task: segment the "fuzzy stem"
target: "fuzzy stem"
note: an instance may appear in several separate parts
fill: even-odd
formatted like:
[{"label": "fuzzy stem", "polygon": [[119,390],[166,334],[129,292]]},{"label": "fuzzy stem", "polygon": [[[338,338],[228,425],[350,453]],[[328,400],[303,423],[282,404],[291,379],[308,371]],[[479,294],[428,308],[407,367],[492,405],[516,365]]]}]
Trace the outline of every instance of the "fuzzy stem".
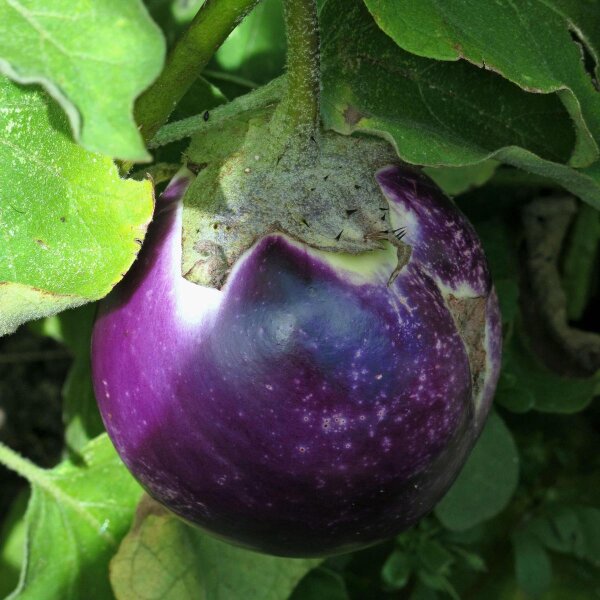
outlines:
[{"label": "fuzzy stem", "polygon": [[31,482],[40,484],[47,479],[45,470],[23,457],[4,443],[0,442],[0,463],[19,475]]},{"label": "fuzzy stem", "polygon": [[312,140],[316,140],[319,129],[320,71],[319,32],[316,0],[286,0],[284,5],[288,47],[287,90],[283,100],[277,112],[277,118],[275,122],[283,135],[291,138],[291,145],[297,149],[299,155],[305,152]]},{"label": "fuzzy stem", "polygon": [[178,121],[164,125],[148,143],[148,147],[153,149],[184,138],[189,137],[200,131],[206,131],[220,127],[229,120],[245,112],[267,107],[271,105],[275,106],[281,99],[285,92],[285,76],[282,76],[251,92],[210,110],[207,121],[203,113]]},{"label": "fuzzy stem", "polygon": [[259,0],[206,0],[196,15],[188,29],[177,43],[169,55],[162,73],[150,88],[138,98],[135,109],[136,120],[140,124],[142,135],[146,141],[150,140],[166,121],[175,107],[199,75],[210,59],[240,21],[246,16]]}]

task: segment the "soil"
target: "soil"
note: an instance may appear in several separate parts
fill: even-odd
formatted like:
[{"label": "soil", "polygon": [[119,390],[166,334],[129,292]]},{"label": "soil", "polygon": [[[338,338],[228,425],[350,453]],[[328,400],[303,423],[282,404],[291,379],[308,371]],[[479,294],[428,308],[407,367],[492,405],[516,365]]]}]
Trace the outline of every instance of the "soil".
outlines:
[{"label": "soil", "polygon": [[[0,440],[37,464],[44,467],[52,467],[60,460],[63,447],[63,426],[61,412],[61,389],[71,362],[69,354],[62,345],[50,338],[37,335],[25,325],[12,335],[0,338]],[[17,493],[27,486],[26,482],[9,470],[0,465],[0,524]]]}]

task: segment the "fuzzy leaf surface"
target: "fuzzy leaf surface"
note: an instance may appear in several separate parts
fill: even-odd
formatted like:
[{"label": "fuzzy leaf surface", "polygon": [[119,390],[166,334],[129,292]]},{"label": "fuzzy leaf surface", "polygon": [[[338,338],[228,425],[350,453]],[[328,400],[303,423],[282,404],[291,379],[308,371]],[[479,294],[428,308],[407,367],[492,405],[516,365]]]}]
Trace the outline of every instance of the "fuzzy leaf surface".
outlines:
[{"label": "fuzzy leaf surface", "polygon": [[586,154],[591,144],[590,136],[576,138],[565,103],[554,94],[530,94],[498,75],[462,61],[447,62],[425,58],[403,50],[378,27],[361,0],[321,0],[320,16],[324,31],[322,42],[323,82],[322,112],[326,126],[344,134],[362,131],[382,136],[392,142],[401,158],[408,162],[428,166],[462,166],[476,164],[491,158],[554,180],[595,207],[600,207],[600,173],[595,163],[583,171],[567,165],[573,154],[587,157],[581,164],[589,164],[595,157],[595,151]]},{"label": "fuzzy leaf surface", "polygon": [[56,103],[38,87],[23,87],[0,76],[0,190],[0,297],[0,335],[11,332],[22,323],[97,299],[107,294],[129,268],[137,254],[153,209],[153,191],[150,181],[139,182],[122,180],[110,159],[86,151],[71,140],[65,116]]},{"label": "fuzzy leaf surface", "polygon": [[0,71],[19,83],[39,83],[58,101],[67,115],[75,138],[88,150],[125,160],[145,160],[149,158],[133,117],[133,101],[158,75],[162,67],[165,51],[164,39],[140,0],[54,0],[50,3],[44,0],[0,0]]},{"label": "fuzzy leaf surface", "polygon": [[9,596],[10,600],[38,600],[42,598],[60,598],[64,600],[78,600],[82,598],[112,599],[108,577],[108,562],[117,549],[119,542],[129,526],[141,489],[123,465],[106,435],[102,435],[88,444],[83,451],[81,464],[66,462],[47,472],[36,481],[32,481],[32,492],[25,518],[26,531],[24,561],[19,584],[16,590]]}]

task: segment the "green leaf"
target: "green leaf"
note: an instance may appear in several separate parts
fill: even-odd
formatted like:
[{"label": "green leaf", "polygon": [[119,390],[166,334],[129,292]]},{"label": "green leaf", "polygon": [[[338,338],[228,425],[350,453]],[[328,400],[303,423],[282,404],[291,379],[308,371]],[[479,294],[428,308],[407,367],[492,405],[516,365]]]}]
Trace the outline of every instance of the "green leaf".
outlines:
[{"label": "green leaf", "polygon": [[519,379],[510,372],[503,371],[500,376],[495,397],[495,401],[506,409],[516,413],[525,413],[535,407],[535,395],[530,389],[519,386]]},{"label": "green leaf", "polygon": [[424,585],[432,590],[442,591],[449,595],[454,600],[460,600],[460,597],[450,582],[445,576],[438,573],[433,573],[426,570],[419,570],[417,574],[419,579]]},{"label": "green leaf", "polygon": [[600,207],[600,175],[597,169],[576,170],[564,164],[573,152],[575,140],[571,121],[557,96],[527,93],[494,73],[479,69],[463,61],[449,63],[418,57],[401,49],[379,29],[360,0],[321,0],[323,72],[323,118],[328,127],[345,134],[362,131],[381,135],[393,143],[400,157],[410,163],[431,166],[459,166],[472,165],[492,158],[553,180],[594,206]]},{"label": "green leaf", "polygon": [[289,598],[292,600],[350,600],[344,579],[337,573],[328,568],[319,567],[311,571],[302,579]]},{"label": "green leaf", "polygon": [[515,568],[516,578],[520,588],[525,592],[534,598],[538,598],[549,588],[552,578],[552,566],[549,558],[543,547],[534,536],[520,531],[512,536],[513,547],[515,556]]},{"label": "green leaf", "polygon": [[453,547],[454,552],[461,557],[468,568],[474,571],[481,572],[485,572],[487,569],[486,564],[483,558],[479,555],[459,547]]},{"label": "green leaf", "polygon": [[164,600],[246,600],[257,598],[264,600],[286,600],[304,575],[320,563],[320,559],[290,559],[267,556],[239,548],[213,538],[186,524],[146,497],[139,507],[136,522],[111,562],[111,582],[117,600],[129,600],[133,598]]},{"label": "green leaf", "polygon": [[[419,57],[402,50],[377,27],[360,0],[328,0],[323,3],[321,17],[323,29],[323,110],[326,123],[343,134],[358,130],[384,132],[396,145],[401,156],[414,163],[432,166],[462,166],[477,163],[490,157],[501,147],[520,146],[547,159],[562,162],[569,158],[574,140],[571,122],[558,100],[551,96],[526,93],[495,74],[478,69],[464,62],[446,63]],[[549,119],[554,123],[552,128],[546,127]]]},{"label": "green leaf", "polygon": [[415,586],[413,590],[410,595],[410,600],[438,600],[440,597],[435,590],[431,587],[429,583],[426,584],[421,581],[417,581]]},{"label": "green leaf", "polygon": [[232,33],[215,55],[215,66],[204,74],[210,79],[216,80],[231,98],[252,88],[266,83],[281,74],[284,70],[286,54],[286,43],[282,4],[281,0],[263,0]]},{"label": "green leaf", "polygon": [[152,18],[160,27],[167,41],[169,48],[172,47],[183,31],[193,18],[205,0],[144,0],[145,5]]},{"label": "green leaf", "polygon": [[578,506],[559,506],[548,514],[533,520],[527,525],[527,531],[535,535],[537,539],[549,549],[558,552],[572,555],[580,559],[587,560],[596,566],[600,566],[600,510],[592,507]]},{"label": "green leaf", "polygon": [[89,597],[92,589],[94,600],[112,599],[108,578],[108,562],[116,550],[120,539],[127,532],[141,489],[123,465],[106,435],[102,435],[86,446],[82,453],[83,464],[79,465],[67,462],[47,471],[33,467],[22,473],[30,478],[32,493],[26,515],[26,537],[23,568],[18,587],[8,599],[21,600],[47,598],[66,600],[78,600]]},{"label": "green leaf", "polygon": [[435,509],[435,514],[449,530],[465,530],[494,516],[504,509],[512,497],[518,482],[518,452],[514,441],[510,432],[500,417],[492,412],[479,440],[453,486]]},{"label": "green leaf", "polygon": [[432,540],[424,540],[418,549],[418,555],[421,562],[430,573],[438,573],[444,575],[448,575],[450,567],[454,561],[452,556],[438,541]]},{"label": "green leaf", "polygon": [[79,452],[89,441],[102,433],[104,428],[97,405],[93,389],[91,376],[90,353],[91,335],[97,309],[96,304],[89,304],[82,307],[61,313],[58,317],[59,322],[61,339],[69,348],[73,356],[73,362],[62,390],[63,400],[63,412],[65,427],[65,440],[66,446],[69,451]]},{"label": "green leaf", "polygon": [[567,297],[567,315],[570,320],[578,320],[583,314],[591,295],[593,282],[598,270],[600,239],[600,212],[588,205],[580,205],[569,239],[563,261],[562,278],[564,291]]},{"label": "green leaf", "polygon": [[398,549],[393,551],[384,564],[382,570],[382,578],[385,584],[392,589],[400,589],[406,586],[412,571],[410,559],[406,552]]},{"label": "green leaf", "polygon": [[[552,568],[553,576],[549,588],[538,598],[542,600],[597,600],[600,596],[600,570],[590,568],[579,561],[569,558],[554,555],[552,559]],[[527,595],[518,587],[513,574],[506,569],[502,569],[482,579],[480,583],[476,588],[476,598],[489,598],[495,600],[531,600],[531,596]]]},{"label": "green leaf", "polygon": [[572,24],[571,31],[572,35],[581,45],[585,46],[585,50],[591,54],[595,63],[595,67],[594,71],[597,78],[600,74],[600,12],[597,0],[547,0],[547,4]]},{"label": "green leaf", "polygon": [[165,49],[163,37],[139,0],[55,0],[50,4],[45,0],[0,0],[0,71],[20,83],[40,83],[58,101],[68,116],[74,136],[88,150],[125,160],[145,160],[150,159],[133,118],[133,101],[158,75],[162,67]]},{"label": "green leaf", "polygon": [[[199,77],[180,101],[168,120],[172,123],[195,116],[199,116],[205,125],[204,114],[209,110],[209,122],[212,109],[228,101],[221,91],[215,86],[202,77]],[[181,158],[189,144],[189,139],[182,139],[153,150],[155,161],[172,164],[176,166],[175,172],[180,168]],[[142,177],[146,177],[147,168],[141,165],[137,171]],[[153,179],[158,183],[156,179],[153,173]]]},{"label": "green leaf", "polygon": [[582,551],[580,557],[592,562],[596,568],[600,568],[600,509],[592,507],[578,507],[576,511],[583,535]]},{"label": "green leaf", "polygon": [[173,122],[197,115],[206,110],[211,109],[227,102],[226,98],[218,88],[203,78],[199,77],[180,101],[168,120]]},{"label": "green leaf", "polygon": [[135,258],[152,213],[153,195],[151,183],[122,180],[110,159],[88,152],[71,141],[65,117],[57,105],[38,88],[19,86],[0,76],[0,187],[0,289],[0,336],[13,331],[19,324],[97,299],[107,294],[127,270]]},{"label": "green leaf", "polygon": [[[526,2],[465,0],[450,3],[439,0],[426,0],[416,3],[406,0],[391,3],[384,0],[364,0],[380,27],[403,49],[428,58],[443,60],[457,60],[463,58],[479,66],[500,74],[526,90],[541,93],[557,92],[570,112],[578,129],[579,142],[576,163],[580,166],[593,162],[598,157],[598,148],[594,140],[600,141],[600,98],[582,60],[580,48],[572,40],[570,31],[579,26],[567,12],[561,14],[544,0],[530,0]],[[600,12],[600,4],[594,0],[585,12]]]},{"label": "green leaf", "polygon": [[518,260],[509,225],[499,217],[492,217],[485,221],[475,223],[477,232],[481,239],[490,267],[493,279],[498,295],[503,323],[512,323],[518,311]]},{"label": "green leaf", "polygon": [[27,507],[28,493],[20,493],[14,501],[4,519],[0,532],[0,597],[5,598],[17,586],[22,562],[26,528],[24,516]]},{"label": "green leaf", "polygon": [[588,406],[596,393],[597,386],[600,381],[600,373],[595,376],[587,378],[569,378],[560,376],[545,367],[530,350],[524,334],[518,327],[504,347],[503,366],[501,381],[496,398],[498,402],[510,409],[513,401],[508,396],[515,393],[530,402],[533,397],[531,408],[543,412],[569,414],[581,411]]},{"label": "green leaf", "polygon": [[461,194],[475,187],[478,187],[486,183],[493,175],[498,166],[498,162],[493,160],[487,160],[478,164],[461,167],[428,167],[422,170],[438,184],[446,194],[453,196]]}]

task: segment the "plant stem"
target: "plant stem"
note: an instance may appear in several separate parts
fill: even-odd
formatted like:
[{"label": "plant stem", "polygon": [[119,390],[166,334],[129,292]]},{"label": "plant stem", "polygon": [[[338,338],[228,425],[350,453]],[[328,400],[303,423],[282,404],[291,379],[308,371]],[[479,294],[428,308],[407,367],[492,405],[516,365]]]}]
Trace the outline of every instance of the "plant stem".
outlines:
[{"label": "plant stem", "polygon": [[46,479],[45,470],[23,457],[4,443],[0,442],[0,464],[2,464],[30,482],[40,483]]},{"label": "plant stem", "polygon": [[240,21],[246,16],[259,0],[207,0],[200,9],[187,30],[177,43],[169,55],[162,73],[150,88],[138,98],[135,109],[136,120],[140,124],[142,135],[146,141],[150,140],[166,121],[177,104],[188,90],[217,50]]},{"label": "plant stem", "polygon": [[192,135],[200,131],[205,131],[219,127],[229,120],[245,112],[278,104],[285,92],[285,76],[282,76],[247,94],[238,97],[226,104],[221,105],[209,111],[209,119],[205,120],[204,113],[164,125],[148,143],[149,148],[156,148]]},{"label": "plant stem", "polygon": [[320,104],[320,42],[316,0],[285,0],[284,7],[288,48],[287,91],[278,109],[274,121],[275,127],[280,130],[275,133],[288,138],[297,155],[292,159],[299,159],[310,148],[311,140],[316,141],[319,130]]}]

